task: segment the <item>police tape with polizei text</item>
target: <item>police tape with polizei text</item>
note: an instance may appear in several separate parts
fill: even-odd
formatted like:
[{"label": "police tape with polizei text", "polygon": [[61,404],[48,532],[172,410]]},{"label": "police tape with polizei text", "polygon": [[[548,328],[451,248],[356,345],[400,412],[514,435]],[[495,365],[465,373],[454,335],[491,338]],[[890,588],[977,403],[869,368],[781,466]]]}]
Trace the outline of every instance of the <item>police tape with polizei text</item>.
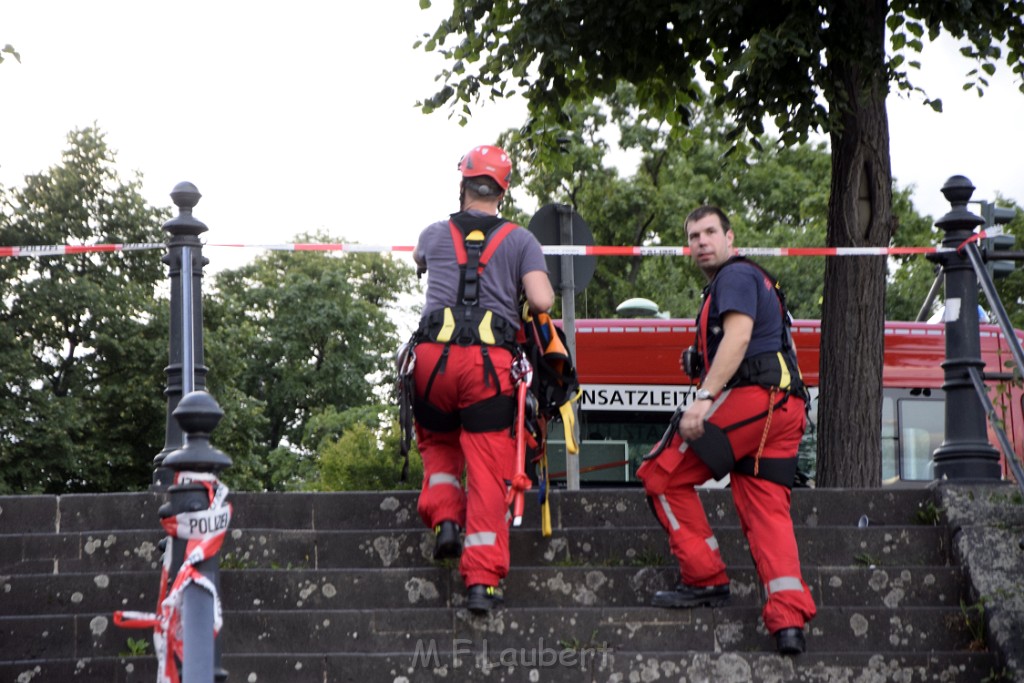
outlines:
[{"label": "police tape with polizei text", "polygon": [[213,600],[213,624],[215,637],[222,625],[222,607],[216,585],[196,568],[199,564],[214,557],[220,551],[232,514],[232,505],[225,500],[230,490],[211,473],[191,472],[177,472],[174,484],[198,483],[206,488],[210,505],[206,510],[182,513],[162,519],[161,523],[170,538],[187,540],[184,561],[169,592],[167,586],[172,558],[169,546],[165,548],[156,613],[129,611],[116,611],[113,616],[115,625],[125,628],[153,628],[154,649],[158,659],[157,683],[179,683],[177,662],[183,659],[181,607],[185,589],[192,583],[211,593]]}]

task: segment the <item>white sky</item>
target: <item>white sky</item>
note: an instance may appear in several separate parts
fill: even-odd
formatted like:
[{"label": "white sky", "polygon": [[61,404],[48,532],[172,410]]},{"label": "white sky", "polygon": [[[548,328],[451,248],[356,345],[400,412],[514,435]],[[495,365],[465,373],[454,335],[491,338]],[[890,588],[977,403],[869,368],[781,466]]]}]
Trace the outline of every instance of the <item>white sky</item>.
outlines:
[{"label": "white sky", "polygon": [[[478,107],[469,125],[461,127],[443,111],[426,117],[413,104],[434,92],[441,59],[412,48],[413,41],[436,26],[448,1],[437,0],[432,11],[422,11],[415,0],[368,2],[191,0],[163,3],[134,0],[5,0],[0,11],[0,46],[9,42],[21,53],[21,64],[9,58],[0,67],[0,186],[21,186],[23,176],[57,165],[69,131],[96,123],[106,134],[123,178],[142,171],[145,199],[158,206],[171,206],[170,191],[180,180],[195,182],[203,196],[194,214],[209,226],[208,242],[258,244],[290,242],[299,232],[325,230],[333,237],[375,245],[412,245],[423,226],[457,209],[457,160],[473,145],[493,142],[499,131],[522,124],[526,111],[521,102],[497,102]],[[961,92],[962,75],[969,67],[948,44],[926,51],[919,85],[944,100],[945,113],[937,114],[919,103],[889,99],[893,170],[899,185],[914,184],[917,209],[938,218],[949,209],[939,190],[949,175],[966,174],[976,185],[975,199],[990,199],[997,191],[1024,204],[1024,95],[1004,66],[984,99]],[[235,266],[261,252],[253,249],[206,249],[211,269]]]}]

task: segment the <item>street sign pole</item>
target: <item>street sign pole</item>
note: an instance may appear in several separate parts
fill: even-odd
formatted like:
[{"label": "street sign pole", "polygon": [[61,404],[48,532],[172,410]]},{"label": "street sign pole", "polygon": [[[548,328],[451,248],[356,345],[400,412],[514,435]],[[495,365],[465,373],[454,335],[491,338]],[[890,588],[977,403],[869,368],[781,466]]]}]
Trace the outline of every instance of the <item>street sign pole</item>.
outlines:
[{"label": "street sign pole", "polygon": [[[562,329],[565,336],[566,349],[575,362],[576,354],[575,313],[575,293],[585,288],[593,277],[596,267],[596,257],[592,255],[575,256],[546,254],[545,261],[552,288],[561,295]],[[594,242],[593,234],[587,224],[571,205],[551,203],[541,207],[529,222],[528,228],[543,245],[572,246],[592,246]],[[568,490],[578,490],[580,486],[579,454],[570,454],[566,452],[566,485]],[[576,443],[580,443],[579,409],[578,402],[573,402],[573,433]]]},{"label": "street sign pole", "polygon": [[[571,358],[576,359],[575,336],[575,288],[573,255],[561,255],[560,259],[563,326],[569,353]],[[559,237],[561,245],[573,245],[573,208],[568,205],[560,204],[556,206],[559,218]],[[566,448],[566,484],[568,490],[580,490],[579,456],[570,454]],[[574,435],[577,443],[579,443],[578,405],[574,402],[571,406],[574,414]]]}]

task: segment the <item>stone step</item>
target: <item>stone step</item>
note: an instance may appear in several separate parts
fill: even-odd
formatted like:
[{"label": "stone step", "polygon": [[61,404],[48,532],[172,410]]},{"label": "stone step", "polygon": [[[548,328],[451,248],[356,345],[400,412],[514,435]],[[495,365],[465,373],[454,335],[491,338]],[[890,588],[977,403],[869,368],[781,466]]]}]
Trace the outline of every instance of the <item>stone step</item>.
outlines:
[{"label": "stone step", "polygon": [[[610,681],[705,681],[715,683],[831,683],[862,681],[898,681],[902,683],[977,683],[991,678],[1001,669],[996,654],[976,652],[949,652],[878,654],[810,652],[795,659],[770,654],[737,652],[711,653],[687,651],[661,652],[654,656],[640,652],[600,652],[581,647],[576,649],[534,640],[511,649],[467,653],[462,643],[456,651],[425,651],[418,657],[407,654],[328,653],[321,655],[225,654],[221,661],[230,681],[308,683],[435,683],[439,680],[486,681],[493,683],[536,683],[540,681],[571,681],[575,683],[606,683]],[[156,659],[151,655],[132,657],[97,657],[0,663],[0,681],[101,681],[105,683],[152,683],[156,677]]]},{"label": "stone step", "polygon": [[[418,607],[448,607],[461,605],[465,591],[461,576],[454,569],[438,568],[363,569],[224,570],[220,579],[225,610],[337,609],[358,609]],[[123,572],[107,574],[17,575],[0,578],[0,617],[37,615],[90,613],[126,609],[146,612],[156,609],[160,572]],[[676,569],[669,567],[513,567],[503,586],[510,604],[520,607],[587,606],[646,606],[656,591],[670,588],[677,579]],[[904,606],[958,606],[964,595],[964,578],[959,568],[944,566],[912,566],[881,568],[809,566],[803,574],[819,606],[864,606],[897,608]],[[731,568],[732,605],[760,605],[762,600],[760,584],[752,567]]]},{"label": "stone step", "polygon": [[[417,491],[388,492],[290,493],[232,493],[230,498],[235,508],[232,528],[325,529],[332,530],[418,528],[421,524],[416,508]],[[119,494],[73,494],[61,496],[0,496],[0,534],[75,532],[134,529],[159,529],[158,509],[167,499],[166,494],[144,492]],[[855,526],[863,515],[873,524],[890,525],[913,525],[922,515],[926,520],[934,518],[933,494],[928,488],[859,489],[795,489],[792,496],[792,512],[795,524],[810,526]],[[575,491],[551,490],[550,501],[552,522],[556,528],[583,526],[644,527],[653,519],[641,488],[616,488]],[[729,490],[702,489],[700,493],[710,519],[717,525],[733,526],[738,525]],[[534,490],[526,493],[525,527],[539,527],[538,496]]]},{"label": "stone step", "polygon": [[[508,607],[485,617],[475,617],[463,608],[370,609],[226,611],[219,639],[223,654],[323,655],[330,653],[414,653],[419,649],[432,647],[447,653],[463,644],[477,651],[519,648],[543,638],[545,642],[650,654],[683,650],[699,652],[773,653],[774,641],[760,624],[760,607],[736,606],[675,610],[629,607]],[[903,607],[899,608],[846,606],[822,608],[807,630],[808,653],[866,653],[890,656],[913,652],[966,652],[977,646],[978,633],[968,624],[960,607]],[[109,613],[8,617],[0,619],[0,650],[20,660],[74,659],[118,656],[127,649],[128,638],[149,640],[150,631],[123,629],[115,626]]]},{"label": "stone step", "polygon": [[[1003,670],[998,655],[977,651],[984,635],[964,571],[951,562],[950,529],[930,487],[872,490],[794,490],[793,514],[805,575],[820,609],[807,631],[808,653],[797,658],[780,658],[760,621],[761,592],[728,490],[700,491],[734,583],[732,603],[717,609],[669,610],[648,607],[650,594],[675,582],[675,570],[664,531],[656,524],[641,489],[553,490],[550,498],[554,535],[541,537],[536,492],[527,493],[525,526],[512,531],[512,569],[504,584],[508,607],[486,618],[473,617],[463,608],[465,591],[453,561],[437,567],[431,560],[433,538],[416,513],[417,492],[231,494],[235,514],[221,554],[225,625],[219,642],[231,680],[387,683],[445,680],[531,681],[967,681],[996,680]],[[167,494],[136,494],[0,497],[0,681],[153,681],[157,670],[149,630],[123,630],[113,625],[113,610],[154,611],[159,587],[161,529],[157,512]],[[129,641],[150,643],[146,656],[128,656]]]},{"label": "stone step", "polygon": [[[220,555],[224,567],[261,568],[294,567],[298,568],[431,566],[434,538],[431,530],[420,527],[414,529],[367,531],[328,531],[234,528],[228,531]],[[120,531],[0,536],[0,572],[6,574],[144,570],[161,566],[161,531]],[[581,527],[554,531],[550,537],[543,537],[538,529],[513,529],[510,538],[512,564],[569,564],[649,566],[672,562],[666,534],[658,525],[640,527]],[[806,527],[795,527],[803,564],[936,565],[948,563],[950,544],[945,526]],[[749,546],[738,527],[718,526],[716,534],[726,564],[750,564]]]}]

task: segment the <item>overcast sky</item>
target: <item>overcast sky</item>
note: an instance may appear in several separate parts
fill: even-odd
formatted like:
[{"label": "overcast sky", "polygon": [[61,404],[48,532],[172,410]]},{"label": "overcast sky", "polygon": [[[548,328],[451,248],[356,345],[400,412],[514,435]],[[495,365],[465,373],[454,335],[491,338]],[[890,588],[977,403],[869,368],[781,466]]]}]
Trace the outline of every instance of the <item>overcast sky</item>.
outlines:
[{"label": "overcast sky", "polygon": [[[0,186],[20,186],[24,176],[58,164],[69,131],[96,123],[106,134],[123,178],[140,170],[148,202],[170,207],[169,192],[181,180],[195,182],[203,196],[194,214],[209,226],[208,242],[257,244],[289,242],[300,232],[323,230],[333,237],[367,244],[412,245],[423,226],[457,209],[457,160],[473,145],[493,142],[499,131],[523,123],[526,108],[519,102],[501,102],[479,107],[465,128],[441,112],[426,116],[414,104],[434,92],[441,59],[411,48],[418,36],[436,27],[448,2],[438,0],[431,11],[421,11],[416,0],[349,2],[298,0],[286,3],[180,0],[171,4],[131,0],[5,0],[0,11],[0,46],[10,42],[21,54],[21,64],[9,58],[0,67]],[[948,210],[939,190],[949,175],[964,174],[976,185],[975,199],[991,199],[997,191],[1024,204],[1024,95],[1005,66],[983,99],[960,90],[967,64],[949,43],[926,49],[919,84],[945,104],[945,114],[890,96],[889,108],[894,176],[900,185],[914,185],[918,210],[937,218]],[[261,252],[248,249],[207,248],[212,268],[235,266]]]}]

